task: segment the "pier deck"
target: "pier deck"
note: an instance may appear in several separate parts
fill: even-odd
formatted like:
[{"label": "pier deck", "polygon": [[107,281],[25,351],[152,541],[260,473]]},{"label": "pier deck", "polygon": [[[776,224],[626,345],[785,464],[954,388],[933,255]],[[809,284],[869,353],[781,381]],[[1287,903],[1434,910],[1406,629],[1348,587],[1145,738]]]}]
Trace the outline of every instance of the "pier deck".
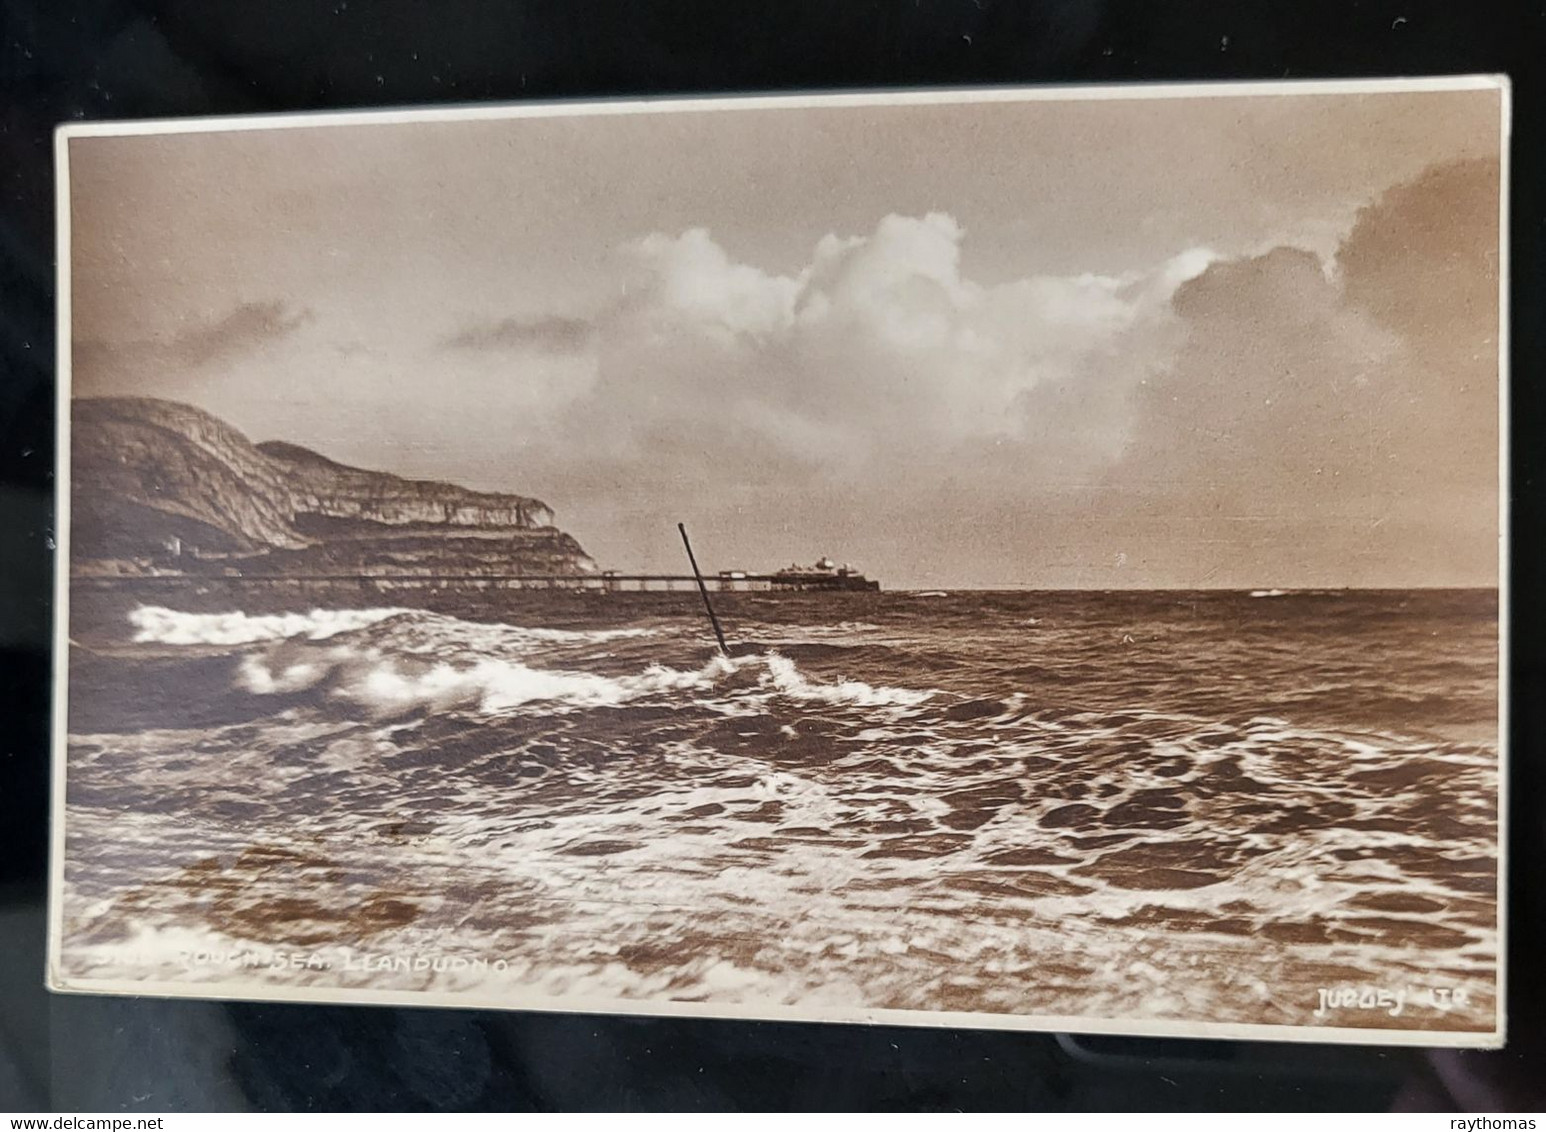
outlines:
[{"label": "pier deck", "polygon": [[[173,573],[134,575],[75,575],[71,584],[110,587],[115,584],[226,584],[260,586],[357,584],[389,589],[577,590],[609,592],[695,592],[698,583],[693,575],[631,574],[514,574],[440,575],[418,574],[272,574],[227,572],[203,574]],[[799,576],[739,573],[735,576],[720,575],[704,576],[704,585],[712,592],[878,592],[880,584],[856,574]]]}]

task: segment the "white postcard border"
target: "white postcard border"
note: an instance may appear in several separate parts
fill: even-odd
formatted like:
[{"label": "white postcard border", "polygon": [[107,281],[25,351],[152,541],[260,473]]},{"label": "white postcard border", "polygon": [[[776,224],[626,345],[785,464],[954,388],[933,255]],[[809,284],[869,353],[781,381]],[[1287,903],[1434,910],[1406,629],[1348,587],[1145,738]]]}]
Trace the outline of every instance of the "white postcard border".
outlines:
[{"label": "white postcard border", "polygon": [[[1512,94],[1509,76],[1498,74],[1379,78],[981,87],[704,97],[676,96],[265,114],[62,124],[55,130],[56,298],[55,556],[51,734],[51,813],[46,986],[55,993],[118,994],[159,998],[438,1007],[749,1020],[824,1022],[1165,1037],[1459,1048],[1501,1048],[1506,1034],[1509,759],[1508,675],[1510,586],[1509,487],[1509,185]],[[1499,521],[1498,950],[1495,983],[1495,1026],[1491,1032],[1370,1028],[887,1009],[790,1007],[771,1003],[740,1004],[623,999],[287,986],[264,983],[193,983],[65,977],[61,970],[66,829],[70,556],[71,242],[68,143],[77,138],[174,134],[685,112],[1018,102],[1341,95],[1496,89],[1500,95],[1499,287]]]}]

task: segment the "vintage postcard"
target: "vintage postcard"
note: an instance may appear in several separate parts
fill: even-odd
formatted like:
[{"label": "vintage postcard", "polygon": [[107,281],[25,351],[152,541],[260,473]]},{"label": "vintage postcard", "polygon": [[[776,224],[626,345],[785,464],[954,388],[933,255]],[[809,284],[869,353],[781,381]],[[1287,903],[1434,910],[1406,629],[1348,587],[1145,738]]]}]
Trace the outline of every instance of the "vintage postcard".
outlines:
[{"label": "vintage postcard", "polygon": [[49,985],[60,991],[567,1010],[1437,1045],[1497,1046],[1503,1038],[1503,730],[1507,80],[1461,79],[1024,89],[558,104],[67,126],[59,132],[60,464],[54,862]]}]

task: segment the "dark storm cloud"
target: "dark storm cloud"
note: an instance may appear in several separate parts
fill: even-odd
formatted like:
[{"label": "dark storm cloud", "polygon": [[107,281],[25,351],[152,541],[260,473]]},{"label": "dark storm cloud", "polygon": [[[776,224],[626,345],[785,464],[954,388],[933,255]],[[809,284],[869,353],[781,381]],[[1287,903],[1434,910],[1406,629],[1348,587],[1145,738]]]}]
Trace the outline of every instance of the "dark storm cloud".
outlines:
[{"label": "dark storm cloud", "polygon": [[217,319],[191,322],[174,331],[152,337],[119,342],[83,340],[72,345],[72,374],[77,392],[142,392],[136,384],[208,369],[260,351],[292,335],[313,319],[310,309],[293,307],[281,300],[244,302]]},{"label": "dark storm cloud", "polygon": [[576,353],[588,348],[594,336],[594,326],[586,319],[558,316],[549,316],[529,319],[512,317],[469,327],[444,339],[441,344],[452,349],[485,350],[491,351],[533,349],[553,353]]},{"label": "dark storm cloud", "polygon": [[1498,369],[1497,342],[1497,164],[1465,162],[1431,168],[1362,209],[1330,272],[1315,255],[1289,248],[1217,263],[1176,290],[1172,305],[1185,333],[1173,361],[1140,387],[1129,446],[1111,473],[1112,486],[1156,515],[1175,516],[1190,534],[1174,553],[1228,559],[1235,570],[1255,559],[1259,569],[1331,582],[1325,563],[1338,562],[1343,585],[1440,576],[1490,583],[1496,576]]},{"label": "dark storm cloud", "polygon": [[1338,256],[1349,302],[1400,338],[1395,426],[1411,449],[1422,453],[1417,470],[1429,482],[1470,485],[1471,491],[1495,491],[1494,459],[1498,444],[1499,162],[1472,160],[1434,166],[1409,183],[1395,188],[1362,213]]},{"label": "dark storm cloud", "polygon": [[201,366],[255,350],[289,335],[310,320],[312,314],[306,309],[296,310],[280,299],[266,302],[246,302],[213,323],[191,326],[165,343],[165,352],[169,359],[190,366]]}]

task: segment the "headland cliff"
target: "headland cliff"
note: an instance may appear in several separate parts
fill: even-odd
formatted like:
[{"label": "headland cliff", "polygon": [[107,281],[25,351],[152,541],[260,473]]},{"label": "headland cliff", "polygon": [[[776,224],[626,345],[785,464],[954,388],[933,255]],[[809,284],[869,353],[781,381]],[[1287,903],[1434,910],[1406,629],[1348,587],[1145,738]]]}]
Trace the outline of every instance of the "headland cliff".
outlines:
[{"label": "headland cliff", "polygon": [[596,565],[571,536],[554,526],[553,511],[540,500],[520,495],[480,492],[449,483],[417,480],[341,464],[308,449],[278,440],[257,444],[212,414],[182,403],[150,398],[84,398],[73,400],[71,459],[71,571],[79,575],[140,577],[173,574],[212,576],[473,578],[596,573]]}]

